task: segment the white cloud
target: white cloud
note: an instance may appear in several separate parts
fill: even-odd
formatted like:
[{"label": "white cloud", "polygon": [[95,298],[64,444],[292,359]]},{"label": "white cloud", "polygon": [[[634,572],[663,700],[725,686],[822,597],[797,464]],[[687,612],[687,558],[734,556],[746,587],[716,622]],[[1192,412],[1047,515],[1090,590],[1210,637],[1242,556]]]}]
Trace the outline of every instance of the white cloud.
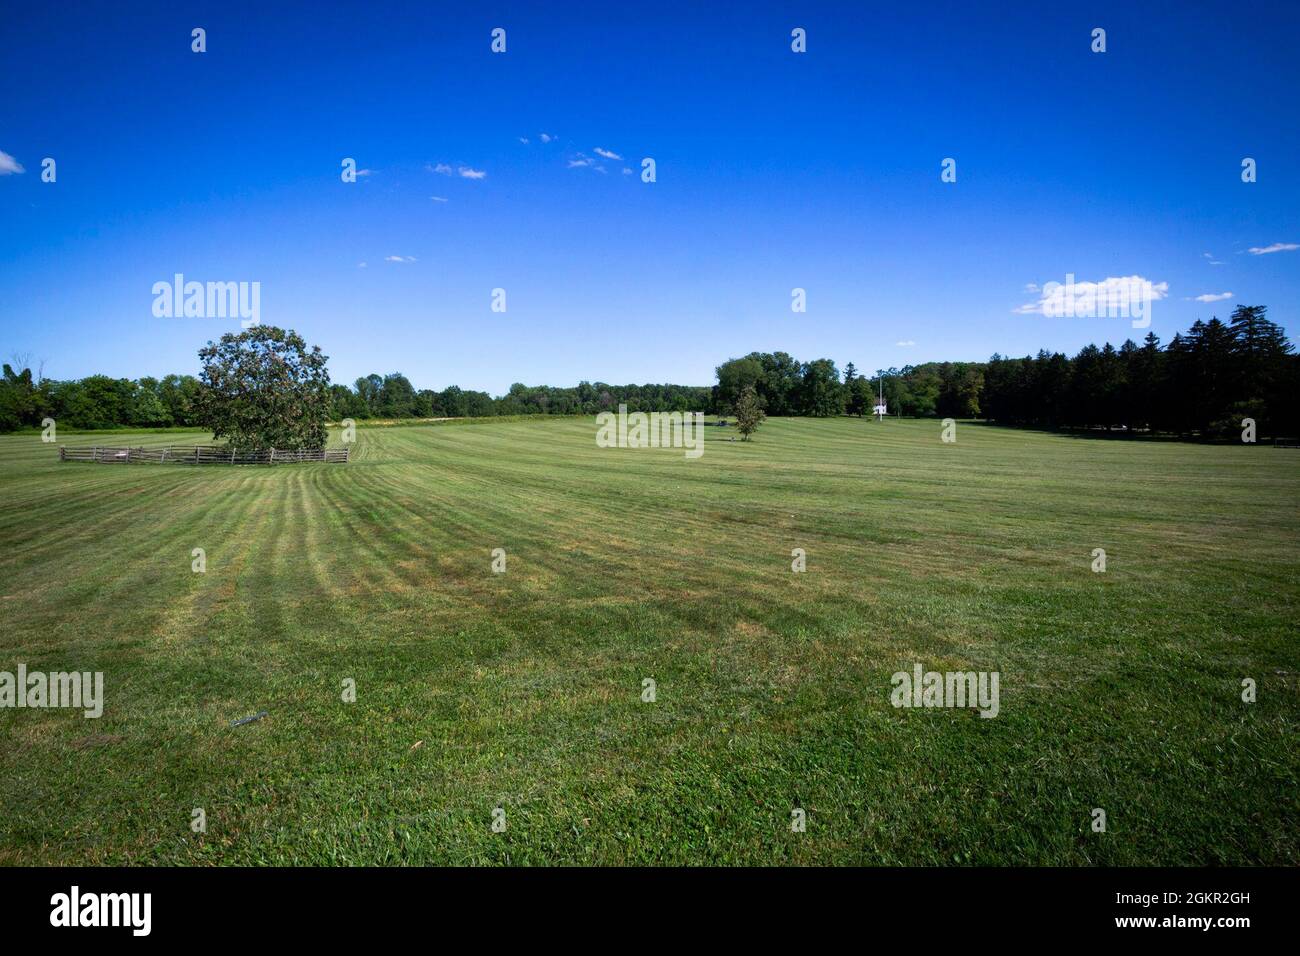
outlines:
[{"label": "white cloud", "polygon": [[385,261],[400,263],[409,263],[417,261],[415,257],[411,256],[390,255],[385,257]]},{"label": "white cloud", "polygon": [[438,196],[431,196],[430,199],[436,202],[445,203],[449,200],[447,198]]},{"label": "white cloud", "polygon": [[625,166],[622,170],[623,174],[628,175],[633,174],[633,170]]},{"label": "white cloud", "polygon": [[1194,301],[1208,303],[1220,301],[1232,298],[1235,293],[1229,292],[1214,294],[1207,293],[1194,297]]},{"label": "white cloud", "polygon": [[547,143],[551,142],[556,138],[552,135],[544,132],[540,134],[540,138],[543,143]]},{"label": "white cloud", "polygon": [[1067,276],[1067,283],[1047,282],[1039,291],[1039,300],[1019,306],[1012,311],[1016,314],[1039,314],[1049,317],[1103,317],[1109,313],[1118,316],[1127,314],[1131,305],[1141,308],[1141,304],[1167,298],[1168,282],[1153,283],[1140,275],[1124,277],[1109,277],[1099,282],[1078,282]]},{"label": "white cloud", "polygon": [[1274,243],[1266,247],[1252,247],[1247,250],[1251,255],[1261,255],[1274,253],[1282,251],[1292,251],[1300,248],[1300,244],[1292,243]]},{"label": "white cloud", "polygon": [[1217,266],[1225,264],[1222,261],[1215,259],[1212,253],[1207,252],[1202,255],[1207,260],[1208,264]]},{"label": "white cloud", "polygon": [[367,168],[368,169],[361,169],[356,171],[356,177],[368,177],[372,175],[373,171]]},{"label": "white cloud", "polygon": [[1025,283],[1024,291],[1028,293],[1034,293],[1040,291],[1038,284],[1033,282]]},{"label": "white cloud", "polygon": [[579,168],[592,166],[595,161],[583,154],[579,153],[577,158],[568,160],[567,164],[568,168]]},{"label": "white cloud", "polygon": [[358,263],[358,268],[367,268],[367,262],[363,261]]},{"label": "white cloud", "polygon": [[596,154],[610,160],[621,160],[622,156],[612,151],[611,151],[598,147],[594,150]]},{"label": "white cloud", "polygon": [[0,175],[20,174],[25,172],[24,167],[12,156],[0,150]]},{"label": "white cloud", "polygon": [[908,347],[913,346],[916,344],[914,340],[901,340],[896,342],[896,347]]},{"label": "white cloud", "polygon": [[426,164],[425,169],[432,172],[449,176],[457,174],[462,178],[480,180],[486,177],[486,172],[463,165],[454,168],[449,164],[441,162],[435,165]]},{"label": "white cloud", "polygon": [[527,137],[519,137],[519,142],[525,145],[529,145],[530,141]]}]

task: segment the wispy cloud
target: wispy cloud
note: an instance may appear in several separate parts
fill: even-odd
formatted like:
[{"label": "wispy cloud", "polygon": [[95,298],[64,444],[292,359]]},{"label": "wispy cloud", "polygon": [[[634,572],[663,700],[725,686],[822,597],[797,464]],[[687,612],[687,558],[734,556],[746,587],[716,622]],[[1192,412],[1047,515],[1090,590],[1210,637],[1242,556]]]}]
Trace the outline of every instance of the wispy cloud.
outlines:
[{"label": "wispy cloud", "polygon": [[915,346],[916,342],[913,340],[900,340],[895,343],[897,347],[908,347]]},{"label": "wispy cloud", "polygon": [[594,164],[594,160],[579,152],[576,158],[568,159],[567,164],[568,168],[577,168],[592,167]]},{"label": "wispy cloud", "polygon": [[0,175],[21,174],[25,172],[24,168],[14,157],[7,153],[0,151]]},{"label": "wispy cloud", "polygon": [[1040,314],[1047,317],[1086,316],[1096,311],[1103,316],[1111,304],[1159,301],[1167,297],[1168,282],[1153,283],[1140,275],[1124,277],[1108,277],[1098,282],[1072,282],[1068,284],[1049,282],[1038,289],[1039,299],[1022,305],[1012,311],[1016,314]]},{"label": "wispy cloud", "polygon": [[1232,298],[1235,293],[1229,292],[1225,292],[1217,294],[1207,293],[1194,297],[1192,300],[1204,303],[1209,303],[1226,300]]},{"label": "wispy cloud", "polygon": [[458,175],[462,178],[474,180],[480,180],[486,177],[487,172],[464,165],[459,165],[455,168],[448,164],[440,162],[435,165],[426,164],[424,169],[438,174],[450,176]]},{"label": "wispy cloud", "polygon": [[625,175],[633,175],[633,170],[628,167],[624,167],[621,172]]},{"label": "wispy cloud", "polygon": [[399,263],[409,263],[417,261],[415,257],[411,256],[390,255],[385,257],[385,261]]},{"label": "wispy cloud", "polygon": [[365,169],[360,169],[356,171],[356,177],[368,177],[373,174],[373,170],[367,168]]},{"label": "wispy cloud", "polygon": [[529,145],[530,141],[527,137],[518,137],[519,142],[525,145]]},{"label": "wispy cloud", "polygon": [[542,132],[539,137],[543,143],[548,143],[552,142],[556,138],[551,134],[544,132]]},{"label": "wispy cloud", "polygon": [[358,263],[357,268],[361,268],[362,269],[367,268],[367,262],[363,261]]},{"label": "wispy cloud", "polygon": [[1212,253],[1207,252],[1203,254],[1203,258],[1206,259],[1208,264],[1216,266],[1225,264],[1221,261],[1216,259]]},{"label": "wispy cloud", "polygon": [[612,151],[597,146],[594,151],[597,154],[609,160],[622,160],[622,156]]},{"label": "wispy cloud", "polygon": [[435,202],[444,203],[448,202],[448,199],[446,197],[436,196],[430,196],[430,199]]},{"label": "wispy cloud", "polygon": [[1274,253],[1284,251],[1292,251],[1300,248],[1300,244],[1292,243],[1282,243],[1274,243],[1266,247],[1250,247],[1247,251],[1253,255],[1261,255]]}]

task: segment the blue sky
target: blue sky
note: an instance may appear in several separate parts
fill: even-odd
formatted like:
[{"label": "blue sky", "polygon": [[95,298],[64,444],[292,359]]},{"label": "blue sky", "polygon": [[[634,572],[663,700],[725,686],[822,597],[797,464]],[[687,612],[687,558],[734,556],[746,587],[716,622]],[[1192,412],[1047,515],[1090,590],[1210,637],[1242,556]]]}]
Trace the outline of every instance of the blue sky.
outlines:
[{"label": "blue sky", "polygon": [[[1168,285],[1150,325],[1164,340],[1199,317],[1227,316],[1236,302],[1261,303],[1294,335],[1300,332],[1300,249],[1263,250],[1300,243],[1296,89],[1300,78],[1300,4],[1065,3],[743,4],[726,13],[687,4],[148,4],[19,5],[6,11],[0,55],[0,354],[29,353],[55,378],[197,372],[196,349],[239,323],[219,318],[155,318],[151,286],[180,272],[193,281],[260,281],[262,322],[295,328],[329,355],[334,380],[401,370],[420,388],[454,384],[501,393],[512,383],[571,385],[578,381],[711,383],[718,362],[757,349],[877,367],[1058,349],[1145,334],[1121,318],[1050,318],[1021,309],[1037,299],[1027,285],[1133,276]],[[370,172],[351,184],[339,179],[344,156]],[[792,28],[807,29],[808,53],[790,51]],[[1242,157],[1258,161],[1258,182],[1241,183]],[[207,53],[191,53],[190,30],[207,29]],[[640,182],[641,158],[656,159],[657,183]],[[507,53],[490,52],[492,28],[506,28]],[[1107,52],[1090,52],[1092,28],[1107,29]],[[807,313],[790,311],[793,287],[807,289]],[[939,181],[944,157],[957,160],[957,183]],[[41,160],[57,160],[57,182],[41,182]],[[507,312],[490,311],[492,289],[506,289]]]}]

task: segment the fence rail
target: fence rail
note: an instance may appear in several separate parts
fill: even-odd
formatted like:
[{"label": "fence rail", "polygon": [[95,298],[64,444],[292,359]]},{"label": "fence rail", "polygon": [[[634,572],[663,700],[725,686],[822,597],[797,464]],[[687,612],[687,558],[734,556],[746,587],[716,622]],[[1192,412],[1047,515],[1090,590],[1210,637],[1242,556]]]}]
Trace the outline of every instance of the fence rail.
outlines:
[{"label": "fence rail", "polygon": [[284,449],[237,449],[226,446],[174,446],[154,447],[96,446],[60,446],[60,460],[126,464],[133,463],[228,464],[269,464],[319,461],[345,464],[349,459],[350,448]]}]

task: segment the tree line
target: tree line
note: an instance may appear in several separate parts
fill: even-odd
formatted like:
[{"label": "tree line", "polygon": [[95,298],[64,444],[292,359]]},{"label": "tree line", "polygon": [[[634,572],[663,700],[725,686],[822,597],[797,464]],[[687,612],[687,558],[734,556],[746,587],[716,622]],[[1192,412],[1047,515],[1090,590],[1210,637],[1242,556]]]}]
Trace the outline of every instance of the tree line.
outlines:
[{"label": "tree line", "polygon": [[987,362],[935,362],[877,371],[874,376],[861,376],[851,361],[841,374],[830,359],[801,362],[786,353],[751,353],[718,366],[714,410],[729,411],[746,388],[754,388],[761,408],[769,415],[835,416],[870,415],[882,394],[890,416],[980,418],[1004,424],[1047,428],[1116,429],[1216,438],[1241,432],[1243,418],[1253,419],[1260,435],[1300,436],[1300,361],[1282,328],[1268,319],[1266,306],[1236,307],[1228,322],[1198,320],[1185,332],[1176,333],[1166,347],[1150,332],[1140,345],[1128,339],[1120,347],[1088,345],[1073,356],[1041,350],[1037,355],[1011,359],[996,354]]},{"label": "tree line", "polygon": [[[1242,418],[1253,418],[1263,435],[1300,435],[1300,362],[1282,328],[1269,320],[1264,306],[1238,306],[1228,321],[1198,321],[1163,347],[1155,334],[1119,347],[1088,345],[1073,357],[1047,351],[1017,359],[995,355],[987,362],[931,362],[862,375],[851,361],[841,370],[827,357],[803,362],[784,352],[752,353],[717,366],[715,386],[578,384],[572,387],[514,385],[502,396],[450,386],[440,391],[415,388],[403,373],[371,374],[348,385],[328,384],[324,402],[332,421],[518,415],[589,415],[626,405],[630,411],[702,411],[712,414],[734,414],[739,398],[752,388],[757,409],[770,416],[870,415],[882,393],[890,415],[989,419],[1003,424],[1053,428],[1113,428],[1212,437],[1239,431]],[[0,392],[0,432],[39,425],[47,417],[71,428],[202,426],[202,381],[189,374],[131,380],[98,375],[62,382],[34,374],[27,361],[4,364]]]},{"label": "tree line", "polygon": [[730,412],[747,388],[754,388],[761,408],[767,415],[824,417],[844,415],[870,415],[882,393],[889,413],[915,417],[978,418],[984,363],[958,362],[936,362],[878,371],[875,376],[862,376],[852,361],[841,372],[833,361],[825,358],[802,362],[785,352],[755,353],[727,361],[716,368],[718,383],[713,390],[712,411]]},{"label": "tree line", "polygon": [[[452,385],[440,391],[415,388],[404,374],[393,373],[385,375],[373,374],[357,379],[352,387],[336,383],[328,387],[329,418],[334,421],[353,420],[532,415],[591,415],[626,404],[630,411],[713,411],[713,388],[667,384],[623,385],[583,382],[573,387],[512,385],[506,395],[497,396]],[[41,377],[24,359],[4,364],[0,392],[0,433],[39,425],[46,417],[73,429],[202,427],[201,380],[189,374],[131,379],[96,375],[64,381]]]},{"label": "tree line", "polygon": [[1293,436],[1300,433],[1300,362],[1281,328],[1266,318],[1266,306],[1238,306],[1227,324],[1217,318],[1195,322],[1186,333],[1177,333],[1164,348],[1155,334],[1149,332],[1140,346],[1129,339],[1121,347],[1088,345],[1072,358],[1040,350],[1037,356],[1014,359],[994,355],[985,368],[980,402],[982,416],[1001,423],[1053,428],[1122,428],[1174,434],[1220,437],[1241,432],[1243,418],[1253,418],[1262,434]]},{"label": "tree line", "polygon": [[394,373],[386,375],[373,374],[356,380],[352,388],[339,384],[331,386],[332,414],[336,420],[503,416],[508,415],[592,415],[626,404],[629,411],[711,411],[713,391],[708,387],[656,384],[618,386],[584,381],[573,387],[529,386],[515,382],[504,396],[494,397],[483,391],[464,390],[454,385],[439,391],[426,389],[416,390],[405,375]]},{"label": "tree line", "polygon": [[0,432],[39,425],[47,417],[69,427],[83,429],[102,429],[128,427],[196,426],[198,422],[197,404],[200,388],[199,379],[191,375],[170,375],[160,378],[145,377],[135,380],[98,375],[63,381],[41,377],[23,362],[15,362],[19,369],[8,363],[3,364],[3,379],[0,383]]}]

